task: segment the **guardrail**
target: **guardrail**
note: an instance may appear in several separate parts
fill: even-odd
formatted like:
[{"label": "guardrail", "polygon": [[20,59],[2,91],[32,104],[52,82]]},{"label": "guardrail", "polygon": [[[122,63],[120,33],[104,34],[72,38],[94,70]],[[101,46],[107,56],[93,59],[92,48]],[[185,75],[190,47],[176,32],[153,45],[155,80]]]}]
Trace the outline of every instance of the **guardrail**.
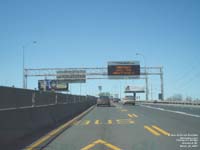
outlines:
[{"label": "guardrail", "polygon": [[172,104],[187,105],[200,105],[200,102],[196,101],[195,102],[181,101],[159,101],[155,100],[153,101],[136,101],[136,103],[148,103],[153,104],[151,103],[155,104],[157,103],[160,104]]}]

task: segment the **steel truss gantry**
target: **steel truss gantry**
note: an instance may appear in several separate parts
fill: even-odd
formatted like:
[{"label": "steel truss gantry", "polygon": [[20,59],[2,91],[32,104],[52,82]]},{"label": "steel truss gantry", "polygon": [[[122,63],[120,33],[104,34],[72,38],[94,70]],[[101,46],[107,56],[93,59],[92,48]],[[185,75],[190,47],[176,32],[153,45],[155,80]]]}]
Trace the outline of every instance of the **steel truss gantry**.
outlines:
[{"label": "steel truss gantry", "polygon": [[[58,76],[57,71],[71,71],[84,70],[86,73],[86,80],[97,79],[110,79],[107,72],[107,67],[84,67],[82,68],[25,68],[23,74],[23,88],[27,89],[27,82],[29,77],[46,77],[44,78],[50,77],[54,78]],[[163,71],[163,67],[141,67],[141,72],[139,77],[137,76],[120,76],[120,79],[145,79],[146,96],[146,100],[148,100],[149,95],[148,76],[155,75],[160,76],[160,86],[161,100],[164,100],[164,90]],[[69,75],[66,73],[62,74],[60,75]],[[70,78],[71,79],[66,79],[68,80],[72,79]],[[81,78],[76,78],[79,79]],[[80,73],[82,73],[81,71]]]}]

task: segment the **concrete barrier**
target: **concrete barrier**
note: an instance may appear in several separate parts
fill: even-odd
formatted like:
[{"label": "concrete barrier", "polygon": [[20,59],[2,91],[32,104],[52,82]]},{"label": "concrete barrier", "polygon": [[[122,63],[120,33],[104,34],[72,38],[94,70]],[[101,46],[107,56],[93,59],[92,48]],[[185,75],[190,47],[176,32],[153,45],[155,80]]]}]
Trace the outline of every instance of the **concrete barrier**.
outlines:
[{"label": "concrete barrier", "polygon": [[31,90],[19,89],[7,87],[0,87],[0,109],[5,108],[11,108],[15,107],[15,108],[19,107],[30,106],[32,105],[32,99],[33,91]]},{"label": "concrete barrier", "polygon": [[[0,104],[5,104],[1,106],[0,113],[0,148],[3,143],[3,145],[10,144],[18,140],[23,139],[26,137],[30,137],[36,133],[58,125],[65,121],[66,121],[74,117],[96,103],[96,98],[91,96],[79,96],[62,94],[45,92],[41,92],[32,90],[27,90],[10,88],[6,88],[0,87]],[[23,108],[22,106],[28,106]],[[9,109],[14,108],[16,109]]]},{"label": "concrete barrier", "polygon": [[43,105],[54,104],[56,101],[56,94],[52,92],[44,92],[38,91],[36,92],[35,93],[35,105]]},{"label": "concrete barrier", "polygon": [[16,110],[2,111],[0,113],[0,142],[3,143],[7,143],[14,140],[24,136],[25,135],[29,132],[31,132],[32,128],[31,116],[30,115],[30,110],[24,109],[18,109],[20,110]]},{"label": "concrete barrier", "polygon": [[59,104],[68,103],[69,95],[65,94],[56,94],[57,98],[57,103]]}]

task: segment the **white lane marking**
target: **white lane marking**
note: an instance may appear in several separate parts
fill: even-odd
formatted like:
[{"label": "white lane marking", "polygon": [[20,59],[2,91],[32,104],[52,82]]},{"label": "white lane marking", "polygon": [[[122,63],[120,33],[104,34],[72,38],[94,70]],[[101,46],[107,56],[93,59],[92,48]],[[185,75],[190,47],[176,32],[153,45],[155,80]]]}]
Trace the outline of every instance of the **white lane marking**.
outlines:
[{"label": "white lane marking", "polygon": [[166,109],[160,108],[156,108],[159,110],[164,111]]},{"label": "white lane marking", "polygon": [[163,111],[175,113],[189,116],[194,117],[200,118],[200,116],[198,115],[190,114],[185,112],[177,111],[170,110],[161,108],[154,107],[150,106],[140,105],[140,106],[148,108],[155,109]]}]

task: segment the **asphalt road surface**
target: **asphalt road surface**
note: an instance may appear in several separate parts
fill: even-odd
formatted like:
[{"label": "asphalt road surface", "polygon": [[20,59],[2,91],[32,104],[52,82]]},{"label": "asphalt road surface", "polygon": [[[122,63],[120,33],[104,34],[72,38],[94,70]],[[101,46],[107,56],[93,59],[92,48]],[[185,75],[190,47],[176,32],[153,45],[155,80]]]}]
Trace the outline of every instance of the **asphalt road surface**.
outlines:
[{"label": "asphalt road surface", "polygon": [[138,106],[124,106],[116,103],[115,107],[96,107],[86,115],[80,120],[74,123],[74,125],[67,129],[50,143],[43,148],[43,150],[200,150],[200,143],[199,141],[200,137],[200,118],[166,111],[162,111],[160,110],[137,105]]},{"label": "asphalt road surface", "polygon": [[156,104],[158,103],[152,104],[148,104],[148,103],[144,105],[149,106],[150,106],[158,108],[161,108],[174,111],[178,111],[194,115],[199,115],[200,117],[200,106],[198,105],[188,105],[172,104]]}]

